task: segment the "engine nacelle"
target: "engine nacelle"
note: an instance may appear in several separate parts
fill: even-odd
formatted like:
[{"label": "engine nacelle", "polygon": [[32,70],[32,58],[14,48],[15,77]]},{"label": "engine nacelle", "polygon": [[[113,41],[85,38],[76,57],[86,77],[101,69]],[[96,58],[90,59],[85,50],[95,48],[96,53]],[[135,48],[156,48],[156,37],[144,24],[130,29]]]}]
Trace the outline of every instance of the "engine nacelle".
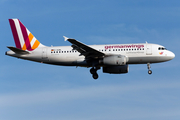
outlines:
[{"label": "engine nacelle", "polygon": [[128,72],[129,68],[128,65],[124,65],[122,66],[109,66],[103,67],[103,73],[117,74],[129,73]]},{"label": "engine nacelle", "polygon": [[122,55],[114,55],[112,56],[104,57],[103,60],[103,64],[106,65],[126,65],[126,63],[128,60],[128,58],[126,56]]}]

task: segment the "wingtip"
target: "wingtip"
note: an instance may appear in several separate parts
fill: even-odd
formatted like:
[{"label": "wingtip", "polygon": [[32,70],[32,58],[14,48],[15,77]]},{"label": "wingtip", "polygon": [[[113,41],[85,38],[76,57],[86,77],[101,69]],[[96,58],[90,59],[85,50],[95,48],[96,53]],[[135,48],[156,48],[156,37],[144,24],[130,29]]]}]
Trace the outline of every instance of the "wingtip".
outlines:
[{"label": "wingtip", "polygon": [[64,41],[67,41],[69,38],[65,36],[62,37],[64,37]]}]

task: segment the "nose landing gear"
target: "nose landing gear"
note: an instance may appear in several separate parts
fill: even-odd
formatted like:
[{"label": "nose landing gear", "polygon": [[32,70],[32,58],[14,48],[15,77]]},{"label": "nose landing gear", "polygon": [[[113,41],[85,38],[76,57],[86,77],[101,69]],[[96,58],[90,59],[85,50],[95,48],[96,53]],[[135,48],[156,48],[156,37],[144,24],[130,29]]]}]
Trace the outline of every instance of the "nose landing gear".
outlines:
[{"label": "nose landing gear", "polygon": [[148,72],[149,75],[152,74],[152,70],[150,70],[151,67],[149,62],[148,64],[147,62]]},{"label": "nose landing gear", "polygon": [[97,70],[101,68],[95,67],[97,68],[94,67],[90,69],[90,73],[91,73],[93,78],[95,79],[99,79],[98,78]]}]

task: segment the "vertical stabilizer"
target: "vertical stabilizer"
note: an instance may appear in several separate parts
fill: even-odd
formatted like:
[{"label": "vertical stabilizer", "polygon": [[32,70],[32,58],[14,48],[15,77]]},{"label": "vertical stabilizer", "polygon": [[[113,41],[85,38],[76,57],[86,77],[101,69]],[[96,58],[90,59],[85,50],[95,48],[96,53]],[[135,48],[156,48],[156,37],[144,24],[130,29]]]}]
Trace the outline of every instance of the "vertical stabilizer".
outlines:
[{"label": "vertical stabilizer", "polygon": [[14,43],[15,41],[16,48],[23,50],[32,51],[39,47],[42,47],[45,46],[41,44],[33,35],[20,21],[19,19],[9,19],[9,21],[11,28],[14,39]]}]

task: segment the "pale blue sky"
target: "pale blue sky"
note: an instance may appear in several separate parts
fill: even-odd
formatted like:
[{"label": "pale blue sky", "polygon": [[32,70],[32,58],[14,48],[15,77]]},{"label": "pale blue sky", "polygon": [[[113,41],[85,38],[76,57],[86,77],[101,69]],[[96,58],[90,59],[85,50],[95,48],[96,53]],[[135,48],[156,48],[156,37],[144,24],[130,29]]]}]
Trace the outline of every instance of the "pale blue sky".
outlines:
[{"label": "pale blue sky", "polygon": [[[180,120],[180,74],[179,70],[180,66],[179,58],[180,44],[180,1],[178,0],[103,0],[45,0],[33,0],[29,1],[23,0],[0,0],[0,33],[1,38],[0,51],[0,56],[1,60],[0,65],[0,119],[5,120],[83,120],[165,120]],[[89,68],[55,66],[37,63],[5,56],[6,46],[15,46],[14,43],[8,20],[10,18],[18,18],[33,34],[42,44],[49,46],[61,46],[72,45],[68,42],[65,42],[62,36],[73,38],[87,44],[104,44],[141,43],[145,42],[161,44],[171,51],[175,53],[176,57],[172,61],[151,65],[153,75],[148,75],[146,64],[142,65],[130,65],[129,73],[120,75],[104,74],[101,69],[98,72],[100,77],[97,81],[93,80],[89,72]]]}]

